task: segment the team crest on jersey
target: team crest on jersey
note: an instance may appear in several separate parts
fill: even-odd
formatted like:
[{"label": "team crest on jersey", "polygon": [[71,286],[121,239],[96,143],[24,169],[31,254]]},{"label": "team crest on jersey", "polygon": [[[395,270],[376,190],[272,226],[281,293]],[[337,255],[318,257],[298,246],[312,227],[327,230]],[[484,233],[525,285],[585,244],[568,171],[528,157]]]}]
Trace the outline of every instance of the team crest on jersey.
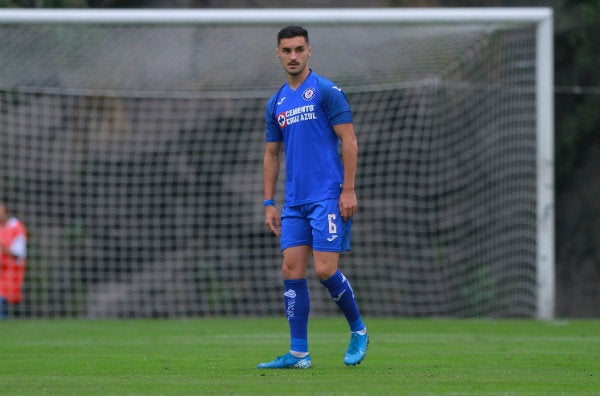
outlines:
[{"label": "team crest on jersey", "polygon": [[312,88],[308,88],[303,92],[302,97],[304,100],[308,101],[312,99],[315,95],[315,89],[311,87]]}]

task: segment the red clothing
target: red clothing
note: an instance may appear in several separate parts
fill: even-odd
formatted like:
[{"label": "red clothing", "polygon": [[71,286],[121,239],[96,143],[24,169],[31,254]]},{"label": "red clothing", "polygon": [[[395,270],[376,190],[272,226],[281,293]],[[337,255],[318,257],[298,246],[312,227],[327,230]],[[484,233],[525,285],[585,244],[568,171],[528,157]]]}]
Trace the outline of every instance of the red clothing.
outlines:
[{"label": "red clothing", "polygon": [[[0,295],[10,303],[17,303],[21,301],[22,297],[22,285],[24,280],[26,265],[26,258],[19,259],[9,254],[2,249],[0,256]],[[26,240],[27,236],[25,227],[20,221],[15,218],[10,218],[5,225],[0,225],[0,243],[5,247],[10,249],[16,239],[20,237]]]}]

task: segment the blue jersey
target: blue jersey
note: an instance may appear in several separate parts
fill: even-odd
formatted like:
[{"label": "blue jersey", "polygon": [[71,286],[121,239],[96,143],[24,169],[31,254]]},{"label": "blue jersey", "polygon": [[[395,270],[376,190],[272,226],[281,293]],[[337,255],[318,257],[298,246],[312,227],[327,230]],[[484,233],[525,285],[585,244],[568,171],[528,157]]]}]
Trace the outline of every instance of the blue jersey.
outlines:
[{"label": "blue jersey", "polygon": [[295,206],[332,198],[339,198],[343,181],[343,168],[339,151],[339,139],[333,129],[334,125],[352,122],[352,115],[348,101],[344,93],[335,84],[312,71],[301,86],[294,90],[286,83],[268,101],[265,114],[267,142],[283,142],[286,162],[285,205]]}]

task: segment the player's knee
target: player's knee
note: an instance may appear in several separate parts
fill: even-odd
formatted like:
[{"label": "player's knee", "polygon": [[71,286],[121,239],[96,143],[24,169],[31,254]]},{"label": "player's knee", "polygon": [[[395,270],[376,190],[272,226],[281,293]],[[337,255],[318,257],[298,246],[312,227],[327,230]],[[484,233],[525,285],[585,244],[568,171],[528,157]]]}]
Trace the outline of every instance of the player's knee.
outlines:
[{"label": "player's knee", "polygon": [[328,279],[336,272],[337,268],[338,267],[334,266],[329,265],[327,266],[315,266],[315,274],[319,280],[324,280]]},{"label": "player's knee", "polygon": [[338,260],[339,254],[332,252],[315,252],[314,259],[314,267],[316,276],[320,280],[325,280],[329,278],[337,271],[338,267]]},{"label": "player's knee", "polygon": [[282,273],[284,279],[301,279],[306,277],[306,271],[305,266],[292,262],[284,260],[282,267]]}]

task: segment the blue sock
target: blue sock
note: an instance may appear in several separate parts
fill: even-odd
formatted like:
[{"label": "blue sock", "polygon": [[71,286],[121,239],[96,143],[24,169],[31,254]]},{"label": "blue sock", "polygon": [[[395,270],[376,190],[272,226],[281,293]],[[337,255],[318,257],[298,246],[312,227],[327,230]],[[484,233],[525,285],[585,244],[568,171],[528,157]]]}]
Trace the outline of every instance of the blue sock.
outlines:
[{"label": "blue sock", "polygon": [[321,282],[328,290],[331,296],[345,316],[352,332],[356,332],[364,329],[365,326],[360,315],[351,285],[344,275],[338,270],[329,278]]},{"label": "blue sock", "polygon": [[285,312],[289,323],[290,333],[290,350],[298,352],[308,352],[308,321],[310,309],[310,302],[308,286],[306,279],[299,279],[295,280],[284,280],[284,292]]}]

